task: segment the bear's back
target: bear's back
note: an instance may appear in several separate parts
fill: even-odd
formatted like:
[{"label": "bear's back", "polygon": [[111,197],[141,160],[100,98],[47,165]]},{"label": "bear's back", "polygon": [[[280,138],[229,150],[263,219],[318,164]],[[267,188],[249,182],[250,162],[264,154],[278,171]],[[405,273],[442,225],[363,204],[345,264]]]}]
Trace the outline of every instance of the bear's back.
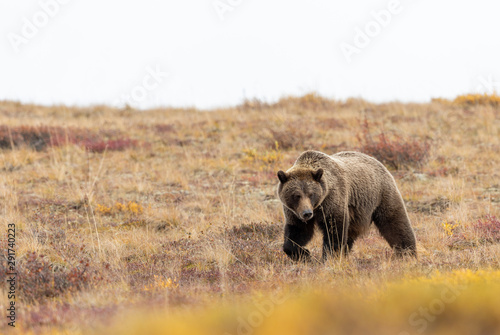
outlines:
[{"label": "bear's back", "polygon": [[337,159],[344,163],[349,169],[354,169],[359,168],[366,169],[366,166],[370,166],[370,170],[379,173],[388,173],[388,171],[383,164],[374,158],[370,156],[360,152],[350,151],[343,151],[330,156],[334,159]]},{"label": "bear's back", "polygon": [[324,167],[332,163],[332,157],[325,154],[321,152],[312,150],[309,150],[302,153],[297,159],[294,166],[298,166],[316,169],[320,167]]},{"label": "bear's back", "polygon": [[347,179],[351,185],[359,189],[364,189],[368,185],[373,188],[369,191],[382,192],[382,190],[392,190],[396,187],[394,179],[391,174],[383,164],[371,156],[359,152],[347,151],[337,153],[331,156],[335,160],[342,162],[343,170]]},{"label": "bear's back", "polygon": [[315,169],[322,168],[326,170],[328,174],[343,175],[341,176],[353,179],[366,179],[375,180],[379,182],[391,181],[392,176],[382,163],[370,156],[359,152],[351,151],[345,151],[330,155],[317,151],[310,150],[302,153],[297,159],[293,167]]}]

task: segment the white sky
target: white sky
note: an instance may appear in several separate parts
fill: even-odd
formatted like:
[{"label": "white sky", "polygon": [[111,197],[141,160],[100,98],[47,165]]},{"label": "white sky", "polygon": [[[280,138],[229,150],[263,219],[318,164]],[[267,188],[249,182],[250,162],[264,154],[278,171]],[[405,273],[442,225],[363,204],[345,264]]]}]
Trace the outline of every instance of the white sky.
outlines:
[{"label": "white sky", "polygon": [[[390,22],[347,62],[340,48],[342,43],[354,44],[356,32],[370,26],[374,29],[372,12],[387,9],[392,0],[314,0],[310,1],[288,0],[142,0],[40,0],[0,0],[0,99],[49,104],[89,105],[102,103],[123,105],[128,95],[130,105],[140,108],[159,106],[195,106],[201,108],[233,105],[241,102],[244,97],[272,101],[289,94],[303,94],[314,91],[331,98],[361,97],[376,102],[392,100],[411,101],[427,101],[433,97],[451,97],[468,92],[500,91],[500,0],[400,0],[399,11],[391,16]],[[221,19],[214,7],[215,3],[232,7]],[[155,69],[161,73],[157,83],[148,73]],[[54,12],[51,17],[43,12],[44,3],[53,3],[45,10]],[[32,24],[40,26],[35,33],[27,27]],[[18,52],[12,40],[18,41]]]}]

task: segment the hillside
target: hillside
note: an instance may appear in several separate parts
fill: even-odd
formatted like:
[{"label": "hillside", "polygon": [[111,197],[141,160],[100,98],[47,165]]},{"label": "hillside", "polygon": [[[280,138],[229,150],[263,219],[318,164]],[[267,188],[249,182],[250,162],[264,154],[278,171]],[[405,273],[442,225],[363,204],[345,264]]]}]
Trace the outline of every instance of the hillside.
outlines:
[{"label": "hillside", "polygon": [[[272,104],[255,100],[230,108],[206,111],[172,108],[143,111],[96,106],[85,108],[29,105],[8,101],[0,102],[0,201],[2,233],[0,241],[7,260],[9,245],[7,230],[15,225],[16,333],[129,333],[216,334],[339,333],[364,334],[368,332],[414,334],[430,329],[437,334],[487,334],[500,333],[500,97],[465,95],[452,101],[437,99],[425,104],[397,103],[374,104],[358,99],[337,101],[310,94],[300,97],[288,97]],[[350,257],[300,265],[289,261],[281,250],[283,229],[282,207],[276,197],[277,170],[289,168],[300,153],[309,148],[331,154],[344,150],[359,150],[378,158],[391,170],[405,201],[418,243],[419,260],[393,259],[391,250],[374,228],[356,243]],[[0,272],[0,309],[5,312],[10,305],[8,275]],[[310,249],[317,260],[321,257],[321,240],[315,239]],[[3,316],[0,333],[12,332]]]}]

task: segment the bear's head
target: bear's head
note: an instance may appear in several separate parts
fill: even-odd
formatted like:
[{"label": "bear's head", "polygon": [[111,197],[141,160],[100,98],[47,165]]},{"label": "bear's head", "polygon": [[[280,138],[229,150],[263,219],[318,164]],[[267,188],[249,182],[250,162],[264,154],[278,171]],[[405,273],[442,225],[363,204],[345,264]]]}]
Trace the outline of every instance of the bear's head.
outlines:
[{"label": "bear's head", "polygon": [[285,172],[280,170],[277,175],[280,182],[278,188],[278,195],[283,205],[294,213],[297,217],[306,222],[312,219],[314,215],[314,209],[320,206],[327,194],[326,184],[323,177],[324,170],[320,168],[316,170],[301,168],[292,170]]}]

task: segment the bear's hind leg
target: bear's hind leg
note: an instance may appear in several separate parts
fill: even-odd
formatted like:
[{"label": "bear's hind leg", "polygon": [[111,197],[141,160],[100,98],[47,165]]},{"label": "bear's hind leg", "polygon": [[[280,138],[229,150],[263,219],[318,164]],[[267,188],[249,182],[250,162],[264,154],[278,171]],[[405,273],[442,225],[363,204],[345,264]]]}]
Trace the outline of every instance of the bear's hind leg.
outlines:
[{"label": "bear's hind leg", "polygon": [[312,239],[314,232],[314,224],[306,224],[302,223],[298,225],[285,224],[285,237],[284,241],[283,250],[291,259],[295,261],[304,260],[310,260],[310,252],[304,246]]},{"label": "bear's hind leg", "polygon": [[[376,210],[373,215],[373,220],[380,233],[393,249],[398,257],[399,256],[409,255],[417,258],[416,241],[415,236],[408,217],[404,207],[385,209],[383,207]],[[401,199],[401,206],[405,206],[404,205]]]}]

